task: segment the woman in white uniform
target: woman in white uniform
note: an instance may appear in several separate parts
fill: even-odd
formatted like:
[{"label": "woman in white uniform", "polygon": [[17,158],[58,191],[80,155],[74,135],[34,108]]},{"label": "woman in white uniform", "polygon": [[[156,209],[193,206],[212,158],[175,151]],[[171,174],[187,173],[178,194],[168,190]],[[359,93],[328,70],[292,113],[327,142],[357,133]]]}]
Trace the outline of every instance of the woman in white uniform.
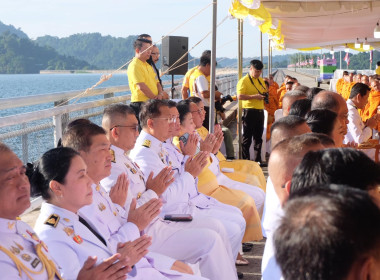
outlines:
[{"label": "woman in white uniform", "polygon": [[[17,217],[23,213],[30,205],[30,185],[27,176],[24,174],[26,169],[19,158],[5,145],[0,142],[0,265],[1,279],[27,279],[42,280],[63,279],[58,265],[51,256],[52,249],[47,247],[39,238],[30,226],[22,221]],[[119,254],[113,256],[98,266],[94,266],[97,258],[89,257],[80,271],[77,280],[92,279],[90,280],[101,279],[126,279],[125,275],[128,270],[126,261],[121,259]]]},{"label": "woman in white uniform", "polygon": [[[75,279],[80,267],[89,255],[97,255],[99,260],[107,258],[113,254],[114,246],[110,246],[106,239],[77,214],[79,209],[92,203],[93,190],[91,186],[93,182],[87,175],[87,166],[77,152],[70,148],[61,148],[51,149],[42,156],[31,177],[32,188],[43,196],[46,201],[42,206],[40,215],[36,223],[35,230],[46,243],[58,253],[52,255],[61,265],[64,277],[68,279]],[[128,279],[201,279],[191,275],[183,274],[173,270],[159,271],[148,263],[144,257],[151,242],[150,236],[143,236],[133,241],[124,243],[115,250],[123,257],[128,257],[130,265],[137,267],[128,274]]]}]

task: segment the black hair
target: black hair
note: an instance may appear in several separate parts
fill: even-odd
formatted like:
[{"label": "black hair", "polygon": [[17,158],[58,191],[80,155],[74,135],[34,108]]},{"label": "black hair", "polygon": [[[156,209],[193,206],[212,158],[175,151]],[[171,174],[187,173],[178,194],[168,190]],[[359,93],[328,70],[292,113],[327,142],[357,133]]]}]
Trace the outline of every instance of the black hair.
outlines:
[{"label": "black hair", "polygon": [[380,210],[366,192],[346,186],[338,185],[322,185],[309,189],[308,192],[299,193],[288,201],[285,207],[285,213],[273,237],[275,250],[275,257],[281,269],[284,279],[289,280],[342,280],[347,278],[350,270],[356,262],[367,256],[379,257],[380,237]]},{"label": "black hair", "polygon": [[206,65],[211,63],[211,59],[210,55],[202,55],[200,58],[200,64],[198,65],[202,66],[206,66]]},{"label": "black hair", "polygon": [[27,165],[27,171],[26,173],[29,179],[31,186],[31,192],[32,196],[42,196],[44,200],[49,200],[51,197],[51,192],[49,186],[50,182],[54,180],[62,184],[66,183],[65,182],[65,178],[68,172],[71,165],[71,162],[74,157],[79,156],[78,152],[71,148],[63,147],[58,147],[45,152],[42,156],[36,163]]},{"label": "black hair", "polygon": [[171,108],[178,106],[177,105],[177,103],[175,101],[171,100],[167,100],[168,107]]},{"label": "black hair", "polygon": [[307,153],[300,164],[295,170],[292,177],[291,188],[291,194],[303,188],[308,188],[313,185],[320,184],[346,184],[358,189],[367,190],[373,189],[380,184],[380,166],[372,160],[364,153],[355,149],[347,148],[336,148],[317,151],[312,151]]},{"label": "black hair", "polygon": [[91,122],[77,122],[76,124],[69,127],[65,131],[62,138],[62,145],[65,147],[70,147],[77,151],[82,151],[87,152],[90,148],[92,144],[92,137],[96,136],[101,134],[106,135],[105,130],[101,127]]},{"label": "black hair", "polygon": [[356,83],[356,84],[352,86],[349,99],[350,98],[351,99],[358,95],[359,93],[362,97],[368,94],[371,89],[369,86],[363,83]]},{"label": "black hair", "polygon": [[311,100],[307,99],[301,99],[294,101],[290,108],[289,113],[289,115],[295,115],[304,118],[306,114],[310,111],[311,107]]},{"label": "black hair", "polygon": [[135,112],[133,108],[125,104],[119,103],[115,103],[117,104],[111,104],[104,108],[103,117],[111,117],[116,115],[125,116],[130,114],[135,115]]},{"label": "black hair", "polygon": [[139,115],[140,123],[141,127],[146,127],[148,119],[153,119],[151,118],[159,117],[161,113],[160,110],[161,107],[168,107],[168,104],[166,100],[152,99],[150,99],[143,104]]},{"label": "black hair", "polygon": [[289,115],[275,121],[271,127],[271,134],[275,129],[282,128],[286,129],[291,129],[295,127],[299,126],[305,123],[306,121],[305,119],[295,115]]},{"label": "black hair", "polygon": [[380,68],[380,61],[378,61],[377,63],[377,67],[378,65]]},{"label": "black hair", "polygon": [[178,109],[181,125],[184,120],[187,114],[191,113],[190,108],[190,102],[187,100],[181,100],[177,105],[177,111]]},{"label": "black hair", "polygon": [[288,85],[293,85],[295,83],[291,81],[289,81],[285,84]]},{"label": "black hair", "polygon": [[202,99],[196,96],[192,96],[187,99],[189,102],[192,102],[198,105],[202,100]]},{"label": "black hair", "polygon": [[306,121],[312,132],[322,133],[331,136],[331,134],[334,128],[335,122],[337,118],[337,114],[335,112],[325,109],[317,109],[309,112],[306,116]]},{"label": "black hair", "polygon": [[250,63],[250,65],[256,69],[257,70],[262,70],[264,66],[262,62],[259,60],[251,60]]},{"label": "black hair", "polygon": [[133,47],[136,51],[136,49],[142,50],[141,49],[144,43],[147,43],[151,45],[152,43],[152,41],[146,38],[151,37],[151,36],[147,34],[142,34],[137,37],[137,38],[134,42]]},{"label": "black hair", "polygon": [[309,88],[306,92],[306,93],[308,99],[313,100],[313,99],[319,92],[323,91],[323,89],[318,87],[311,87],[313,88]]}]

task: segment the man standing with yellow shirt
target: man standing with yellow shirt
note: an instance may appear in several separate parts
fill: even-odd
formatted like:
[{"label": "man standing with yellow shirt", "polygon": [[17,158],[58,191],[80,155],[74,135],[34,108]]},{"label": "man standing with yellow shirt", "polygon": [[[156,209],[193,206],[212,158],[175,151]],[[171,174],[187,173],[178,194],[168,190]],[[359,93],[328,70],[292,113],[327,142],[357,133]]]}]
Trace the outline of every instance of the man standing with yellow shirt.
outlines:
[{"label": "man standing with yellow shirt", "polygon": [[134,110],[138,119],[139,114],[142,104],[146,101],[150,99],[162,99],[163,97],[162,87],[161,87],[158,79],[151,65],[146,61],[150,58],[152,50],[152,41],[145,38],[140,37],[134,42],[135,56],[130,64],[129,64],[127,72],[129,85],[131,92],[131,101],[130,105]]},{"label": "man standing with yellow shirt", "polygon": [[243,159],[250,159],[249,149],[253,138],[255,142],[254,149],[257,152],[255,160],[257,162],[262,162],[261,156],[262,138],[264,123],[264,95],[267,91],[264,80],[260,77],[263,67],[263,63],[259,60],[252,60],[250,63],[250,69],[248,74],[241,79],[239,81],[237,85],[237,96],[242,102],[243,113],[242,120],[243,124],[242,147],[242,153]]}]

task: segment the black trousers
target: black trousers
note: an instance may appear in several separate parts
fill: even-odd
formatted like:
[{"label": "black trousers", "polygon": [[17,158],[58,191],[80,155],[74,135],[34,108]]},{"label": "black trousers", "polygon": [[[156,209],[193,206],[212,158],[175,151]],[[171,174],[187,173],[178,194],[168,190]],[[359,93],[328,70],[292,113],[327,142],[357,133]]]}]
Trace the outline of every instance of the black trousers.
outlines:
[{"label": "black trousers", "polygon": [[132,107],[135,112],[136,117],[138,121],[139,127],[139,131],[141,131],[140,121],[139,118],[139,114],[141,110],[141,106],[145,103],[143,102],[132,102],[130,103],[130,107]]},{"label": "black trousers", "polygon": [[252,141],[252,137],[255,142],[254,149],[257,153],[255,161],[260,162],[262,161],[261,157],[262,137],[264,125],[264,111],[257,109],[243,109],[242,122],[243,129],[242,142],[242,153],[243,159],[250,159],[249,147],[250,148]]},{"label": "black trousers", "polygon": [[205,118],[203,122],[203,126],[208,130],[209,130],[209,115],[210,107],[206,107],[206,106],[204,107],[205,113]]}]

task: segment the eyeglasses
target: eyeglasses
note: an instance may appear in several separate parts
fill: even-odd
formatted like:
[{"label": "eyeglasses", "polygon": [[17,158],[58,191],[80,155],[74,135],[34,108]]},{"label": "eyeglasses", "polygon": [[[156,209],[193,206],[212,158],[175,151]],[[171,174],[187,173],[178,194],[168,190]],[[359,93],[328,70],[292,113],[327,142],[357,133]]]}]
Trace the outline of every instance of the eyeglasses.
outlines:
[{"label": "eyeglasses", "polygon": [[165,118],[161,117],[163,118],[159,117],[154,118],[152,119],[162,119],[167,120],[167,121],[169,124],[174,123],[178,122],[177,121],[177,117],[171,117]]},{"label": "eyeglasses", "polygon": [[204,110],[202,107],[201,109],[194,111],[190,111],[191,113],[195,113],[202,114]]},{"label": "eyeglasses", "polygon": [[140,130],[139,129],[139,125],[137,124],[135,125],[126,126],[122,125],[116,125],[111,128],[110,130],[111,132],[114,128],[119,127],[131,128],[136,131]]}]

